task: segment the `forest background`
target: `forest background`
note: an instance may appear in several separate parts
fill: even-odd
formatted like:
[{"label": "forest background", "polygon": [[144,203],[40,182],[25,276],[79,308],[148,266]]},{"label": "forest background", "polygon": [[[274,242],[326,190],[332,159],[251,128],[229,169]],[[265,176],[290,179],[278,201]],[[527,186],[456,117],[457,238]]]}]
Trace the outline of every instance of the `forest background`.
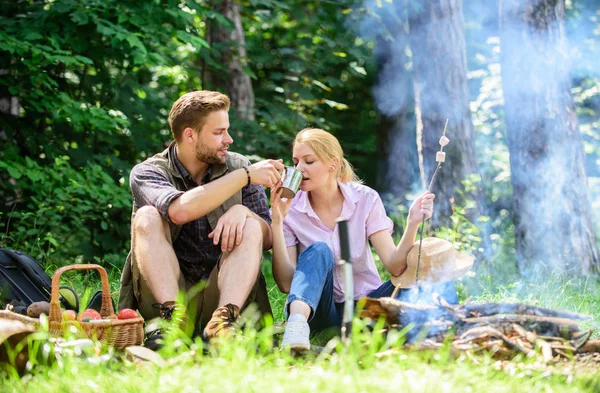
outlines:
[{"label": "forest background", "polygon": [[427,232],[454,241],[458,248],[477,254],[476,273],[490,277],[539,277],[543,270],[582,276],[599,271],[600,261],[600,6],[593,0],[516,0],[482,1],[441,0],[310,1],[288,0],[207,1],[23,0],[0,2],[0,246],[26,251],[48,266],[94,261],[117,273],[122,267],[129,248],[131,201],[128,178],[132,166],[164,148],[171,139],[167,118],[171,105],[180,95],[196,89],[220,90],[232,97],[232,149],[253,158],[281,158],[291,164],[291,142],[296,132],[311,125],[335,133],[362,180],[380,192],[400,234],[408,203],[425,188],[434,169],[438,140],[448,118],[448,155],[431,191],[437,194],[435,215]]}]

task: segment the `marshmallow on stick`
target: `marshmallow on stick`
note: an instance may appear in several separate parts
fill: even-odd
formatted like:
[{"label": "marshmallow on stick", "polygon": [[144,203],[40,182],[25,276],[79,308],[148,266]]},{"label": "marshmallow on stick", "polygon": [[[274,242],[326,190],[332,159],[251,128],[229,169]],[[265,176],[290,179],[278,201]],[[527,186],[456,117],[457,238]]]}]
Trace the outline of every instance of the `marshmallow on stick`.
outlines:
[{"label": "marshmallow on stick", "polygon": [[446,121],[446,126],[445,124],[444,132],[439,141],[440,146],[441,146],[440,150],[436,154],[436,162],[440,163],[445,162],[446,153],[444,151],[443,153],[443,148],[448,144],[450,140],[445,135],[446,130],[448,121]]}]

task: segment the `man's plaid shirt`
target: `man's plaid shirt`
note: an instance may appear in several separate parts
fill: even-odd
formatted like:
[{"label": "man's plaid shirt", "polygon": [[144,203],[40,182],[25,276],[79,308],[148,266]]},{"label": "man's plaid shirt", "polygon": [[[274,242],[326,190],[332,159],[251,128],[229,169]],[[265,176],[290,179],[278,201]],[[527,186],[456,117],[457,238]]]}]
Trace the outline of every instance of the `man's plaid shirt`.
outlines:
[{"label": "man's plaid shirt", "polygon": [[[212,231],[206,216],[183,225],[180,233],[173,245],[174,250],[179,262],[181,272],[188,281],[195,283],[207,277],[219,259],[221,254],[220,245],[214,245],[212,239],[208,238],[208,234]],[[178,190],[157,167],[146,163],[140,163],[133,168],[130,175],[130,185],[133,197],[133,202],[137,208],[147,205],[154,206],[165,220],[170,221],[168,215],[168,208],[171,202],[180,196],[186,191],[198,186],[194,180],[179,161],[176,154],[174,154],[174,161],[186,184],[186,190]],[[242,188],[242,203],[268,223],[272,223],[264,190],[261,185],[250,185]],[[211,172],[210,167],[203,179],[202,184],[209,182]]]}]

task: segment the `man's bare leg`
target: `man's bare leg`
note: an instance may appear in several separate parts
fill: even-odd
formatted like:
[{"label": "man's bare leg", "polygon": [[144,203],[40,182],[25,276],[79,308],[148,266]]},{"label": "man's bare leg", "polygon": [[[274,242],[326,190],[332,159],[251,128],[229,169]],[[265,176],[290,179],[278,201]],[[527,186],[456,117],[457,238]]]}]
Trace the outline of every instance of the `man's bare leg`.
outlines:
[{"label": "man's bare leg", "polygon": [[260,224],[254,218],[249,218],[246,222],[243,231],[242,242],[237,246],[227,255],[225,255],[220,267],[218,279],[218,285],[220,292],[218,307],[231,303],[241,308],[245,303],[257,279],[262,258],[262,233]]},{"label": "man's bare leg", "polygon": [[132,230],[133,248],[142,279],[144,279],[158,303],[162,303],[175,300],[178,294],[178,281],[181,274],[178,261],[172,246],[169,225],[160,215],[158,211],[152,206],[144,206],[136,212]]}]

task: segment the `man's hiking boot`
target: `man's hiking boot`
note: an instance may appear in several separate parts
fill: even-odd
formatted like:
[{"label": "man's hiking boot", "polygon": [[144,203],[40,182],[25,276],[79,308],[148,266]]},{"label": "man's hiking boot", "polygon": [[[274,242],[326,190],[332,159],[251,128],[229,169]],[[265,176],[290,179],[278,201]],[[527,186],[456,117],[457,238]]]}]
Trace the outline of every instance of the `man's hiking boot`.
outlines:
[{"label": "man's hiking boot", "polygon": [[159,310],[159,314],[162,319],[169,321],[171,320],[175,311],[176,305],[177,304],[173,301],[168,301],[164,303],[156,303],[152,305],[152,307]]},{"label": "man's hiking boot", "polygon": [[154,351],[157,351],[161,349],[164,344],[164,340],[161,332],[160,329],[157,329],[150,332],[148,332],[145,336],[145,340],[143,346]]},{"label": "man's hiking boot", "polygon": [[[185,328],[187,318],[181,305],[173,301],[169,301],[164,303],[156,303],[151,306],[159,310],[159,315],[162,320],[171,322],[181,329]],[[163,334],[160,328],[148,332],[144,345],[144,346],[155,351],[160,349],[164,343]]]},{"label": "man's hiking boot", "polygon": [[238,306],[231,304],[226,305],[218,308],[214,311],[210,320],[204,329],[203,337],[206,341],[216,337],[224,337],[235,333],[238,328],[237,320],[241,314]]}]

